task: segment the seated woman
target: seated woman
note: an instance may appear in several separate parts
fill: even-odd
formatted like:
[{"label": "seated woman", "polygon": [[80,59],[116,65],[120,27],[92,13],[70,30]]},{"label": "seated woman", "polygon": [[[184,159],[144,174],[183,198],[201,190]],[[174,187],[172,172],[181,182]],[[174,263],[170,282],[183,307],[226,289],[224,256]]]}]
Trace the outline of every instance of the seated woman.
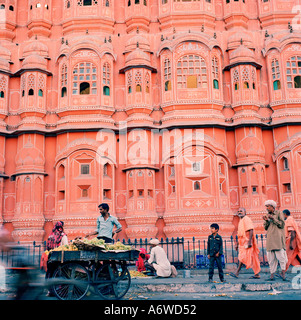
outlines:
[{"label": "seated woman", "polygon": [[150,257],[149,253],[148,255],[146,249],[142,248],[140,248],[140,251],[138,259],[136,262],[137,271],[142,272],[142,271],[146,271],[145,264],[144,265],[145,261],[147,261]]}]

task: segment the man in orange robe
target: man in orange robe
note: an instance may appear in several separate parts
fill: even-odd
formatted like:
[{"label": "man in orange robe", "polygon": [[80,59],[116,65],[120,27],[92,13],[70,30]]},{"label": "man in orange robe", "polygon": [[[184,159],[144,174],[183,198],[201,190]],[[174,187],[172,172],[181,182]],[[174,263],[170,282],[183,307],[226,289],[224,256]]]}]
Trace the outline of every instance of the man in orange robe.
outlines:
[{"label": "man in orange robe", "polygon": [[287,265],[286,266],[286,270],[288,269],[290,265],[296,266],[297,265],[301,265],[301,235],[297,224],[295,220],[291,215],[289,210],[285,209],[287,210],[283,210],[283,212],[285,219],[285,225],[286,247],[286,251],[288,259]]},{"label": "man in orange robe", "polygon": [[243,264],[245,264],[247,269],[252,268],[255,274],[251,278],[259,279],[260,277],[259,273],[261,269],[260,266],[259,255],[259,251],[255,237],[254,230],[254,226],[252,221],[247,215],[246,217],[246,212],[245,208],[239,208],[238,215],[240,219],[237,232],[238,241],[235,249],[239,251],[238,256],[239,264],[237,269],[235,273],[230,273],[231,276],[237,278]]}]

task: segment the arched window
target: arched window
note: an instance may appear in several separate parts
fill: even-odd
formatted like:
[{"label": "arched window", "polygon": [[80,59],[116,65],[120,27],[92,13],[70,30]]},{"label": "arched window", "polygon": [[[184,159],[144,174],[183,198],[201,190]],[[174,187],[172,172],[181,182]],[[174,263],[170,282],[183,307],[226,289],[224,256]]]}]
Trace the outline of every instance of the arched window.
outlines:
[{"label": "arched window", "polygon": [[168,3],[168,0],[162,0],[162,4],[164,4]]},{"label": "arched window", "polygon": [[135,0],[135,4],[139,4],[140,2],[140,0]]},{"label": "arched window", "polygon": [[149,73],[146,73],[145,78],[145,92],[148,93],[149,93],[150,89],[150,80]]},{"label": "arched window", "polygon": [[200,182],[199,181],[195,181],[194,184],[194,190],[200,190]]},{"label": "arched window", "polygon": [[280,90],[281,89],[281,85],[280,80],[275,80],[273,83],[273,89],[276,90]]},{"label": "arched window", "polygon": [[43,90],[41,89],[39,89],[38,94],[38,96],[43,97]]},{"label": "arched window", "polygon": [[165,59],[164,64],[164,77],[165,87],[165,91],[170,91],[171,89],[171,64],[169,59]]},{"label": "arched window", "polygon": [[5,92],[7,85],[7,81],[5,77],[3,76],[0,80],[0,98],[4,98],[5,96]]},{"label": "arched window", "polygon": [[67,96],[67,68],[66,64],[63,64],[61,70],[61,97],[63,97]]},{"label": "arched window", "polygon": [[131,6],[131,0],[128,0],[128,6]]},{"label": "arched window", "polygon": [[279,90],[281,86],[280,85],[280,71],[279,62],[277,58],[273,59],[271,63],[272,71],[273,89],[275,90]]},{"label": "arched window", "polygon": [[10,11],[14,11],[14,7],[11,5],[10,4],[9,9]]},{"label": "arched window", "polygon": [[249,82],[245,81],[243,84],[243,88],[245,89],[249,89]]},{"label": "arched window", "polygon": [[129,94],[132,93],[132,74],[130,73],[128,73],[127,80],[128,92]]},{"label": "arched window", "polygon": [[213,88],[215,89],[219,89],[219,76],[218,61],[217,57],[213,57],[212,60],[212,72],[213,84]]},{"label": "arched window", "polygon": [[80,93],[81,95],[90,94],[90,83],[86,82],[82,82],[81,84],[80,82]]},{"label": "arched window", "polygon": [[0,5],[0,10],[5,9],[5,5],[3,4]]},{"label": "arched window", "polygon": [[288,88],[301,88],[300,77],[299,75],[301,74],[301,56],[294,56],[287,60],[286,67],[287,84]]},{"label": "arched window", "polygon": [[294,88],[301,88],[301,76],[297,76],[295,77],[294,78]]},{"label": "arched window", "polygon": [[66,97],[67,95],[67,88],[66,87],[62,87],[61,92],[61,97]]},{"label": "arched window", "polygon": [[282,160],[283,169],[284,171],[288,171],[289,169],[289,162],[287,158],[285,157],[283,157]]},{"label": "arched window", "polygon": [[105,62],[103,66],[103,94],[109,96],[110,94],[110,67],[109,63]]},{"label": "arched window", "polygon": [[252,87],[254,91],[256,88],[256,70],[254,67],[252,70]]},{"label": "arched window", "polygon": [[108,175],[108,164],[106,163],[103,167],[103,175],[106,176]]},{"label": "arched window", "polygon": [[28,94],[29,96],[33,96],[34,94],[34,90],[33,89],[29,89]]},{"label": "arched window", "polygon": [[110,4],[109,0],[104,0],[104,5],[105,7],[109,7],[110,5]]},{"label": "arched window", "polygon": [[169,80],[167,81],[165,81],[165,91],[170,91],[171,89],[171,81]]},{"label": "arched window", "polygon": [[250,81],[249,74],[249,70],[246,68],[245,67],[242,71],[242,75],[243,87],[245,89],[249,89],[249,79]]},{"label": "arched window", "polygon": [[215,89],[219,89],[219,84],[218,80],[214,79],[213,82],[213,88]]},{"label": "arched window", "polygon": [[135,80],[136,88],[136,92],[141,92],[142,90],[142,79],[140,71],[137,71],[135,74]]},{"label": "arched window", "polygon": [[207,72],[205,60],[201,56],[195,55],[185,55],[178,60],[177,65],[177,86],[179,89],[184,88],[207,88]]},{"label": "arched window", "polygon": [[74,95],[79,94],[97,94],[97,70],[96,66],[92,63],[88,62],[83,62],[76,65],[73,70],[73,88],[72,92]]},{"label": "arched window", "polygon": [[238,70],[234,70],[233,75],[233,80],[235,92],[237,90],[239,90],[239,75]]},{"label": "arched window", "polygon": [[110,96],[110,88],[108,86],[104,86],[103,89],[103,94],[106,96]]}]

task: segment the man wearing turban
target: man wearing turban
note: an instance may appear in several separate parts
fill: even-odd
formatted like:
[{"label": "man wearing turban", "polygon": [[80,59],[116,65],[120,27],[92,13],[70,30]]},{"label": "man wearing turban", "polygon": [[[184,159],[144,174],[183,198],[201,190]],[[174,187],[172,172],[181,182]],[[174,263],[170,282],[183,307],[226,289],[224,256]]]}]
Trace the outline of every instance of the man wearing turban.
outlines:
[{"label": "man wearing turban", "polygon": [[266,247],[267,253],[267,257],[270,269],[270,277],[268,280],[272,281],[275,280],[274,277],[279,262],[281,269],[281,276],[284,281],[286,280],[285,278],[286,266],[288,259],[287,260],[285,237],[285,225],[284,216],[282,212],[276,210],[276,202],[272,200],[268,200],[264,203],[267,210],[267,214],[263,216],[264,223],[264,227],[267,232]]},{"label": "man wearing turban", "polygon": [[167,257],[167,255],[165,251],[162,247],[159,246],[160,243],[158,239],[151,239],[149,243],[150,243],[151,246],[150,257],[148,260],[145,264],[146,268],[156,272],[157,276],[160,277],[167,277],[171,276],[172,272],[171,265]]}]

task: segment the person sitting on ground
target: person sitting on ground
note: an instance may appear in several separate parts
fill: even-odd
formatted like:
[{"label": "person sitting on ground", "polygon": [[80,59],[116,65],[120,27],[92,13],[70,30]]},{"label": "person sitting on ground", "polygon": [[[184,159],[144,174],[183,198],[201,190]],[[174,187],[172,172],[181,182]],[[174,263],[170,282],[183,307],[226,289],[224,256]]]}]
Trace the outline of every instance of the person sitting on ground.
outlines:
[{"label": "person sitting on ground", "polygon": [[136,265],[137,271],[141,272],[146,271],[145,264],[145,263],[150,257],[150,256],[147,252],[145,248],[140,248],[140,251],[138,259],[136,262]]},{"label": "person sitting on ground", "polygon": [[151,239],[149,243],[151,244],[150,258],[145,263],[145,267],[150,270],[154,272],[158,277],[170,277],[172,273],[171,265],[167,257],[167,255],[165,251],[162,247],[159,246],[159,242],[160,243],[158,239]]}]

